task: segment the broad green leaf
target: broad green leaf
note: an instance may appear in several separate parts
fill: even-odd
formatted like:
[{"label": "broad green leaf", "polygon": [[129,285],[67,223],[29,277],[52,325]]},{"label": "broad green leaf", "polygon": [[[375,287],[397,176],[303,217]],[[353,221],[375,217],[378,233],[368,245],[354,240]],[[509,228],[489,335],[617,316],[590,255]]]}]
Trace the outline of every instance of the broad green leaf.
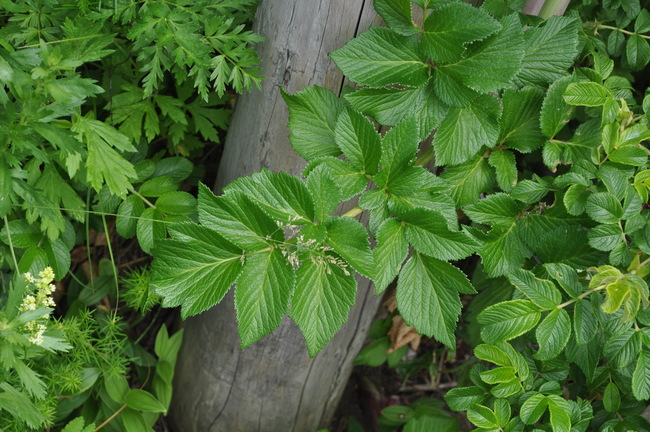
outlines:
[{"label": "broad green leaf", "polygon": [[188,215],[196,212],[197,204],[197,200],[189,193],[181,191],[176,191],[172,192],[169,192],[160,196],[156,201],[155,205],[158,210],[164,213],[180,215]]},{"label": "broad green leaf", "polygon": [[496,149],[490,153],[488,161],[489,165],[495,169],[496,181],[499,187],[502,190],[509,193],[516,184],[518,180],[518,172],[515,159],[515,155],[511,151],[503,149]]},{"label": "broad green leaf", "polygon": [[563,201],[568,213],[575,216],[581,215],[585,211],[587,199],[591,194],[587,187],[580,184],[574,184],[569,187],[564,194]]},{"label": "broad green leaf", "polygon": [[569,84],[564,94],[564,98],[565,102],[571,105],[586,106],[593,107],[602,106],[608,99],[613,97],[610,90],[606,87],[600,84],[592,82],[575,82],[570,84]]},{"label": "broad green leaf", "polygon": [[293,291],[295,279],[293,268],[282,254],[280,249],[276,248],[266,252],[253,254],[247,258],[242,272],[237,281],[235,292],[235,306],[237,313],[238,332],[240,337],[242,349],[271,332],[280,325],[283,316],[287,313],[290,296]]},{"label": "broad green leaf", "polygon": [[569,121],[572,117],[575,108],[569,105],[565,102],[563,97],[569,84],[575,79],[571,76],[565,76],[554,81],[549,88],[547,92],[541,109],[540,122],[540,126],[543,134],[549,139],[554,138],[557,134]]},{"label": "broad green leaf", "polygon": [[524,33],[525,45],[525,54],[522,62],[521,69],[517,75],[516,79],[524,84],[543,85],[554,81],[564,75],[564,71],[573,65],[574,58],[578,53],[578,34],[579,26],[578,20],[572,17],[554,16],[544,22],[541,26],[527,29]]},{"label": "broad green leaf", "polygon": [[470,293],[475,292],[465,275],[457,268],[446,262],[415,253],[404,266],[397,284],[396,299],[399,310],[406,323],[416,328],[418,332],[434,338],[452,349],[456,347],[455,329],[461,309],[461,305],[458,293]]},{"label": "broad green leaf", "polygon": [[574,328],[576,343],[580,345],[586,344],[594,338],[598,330],[598,322],[596,313],[590,301],[584,300],[578,300],[574,306]]},{"label": "broad green leaf", "polygon": [[124,238],[130,238],[136,235],[136,228],[138,219],[144,210],[144,204],[141,198],[135,195],[129,195],[120,205],[118,209],[115,225],[117,233]]},{"label": "broad green leaf", "polygon": [[512,381],[515,377],[515,369],[510,366],[505,366],[503,367],[499,367],[485,371],[480,374],[481,380],[488,384],[497,384]]},{"label": "broad green leaf", "polygon": [[127,406],[135,410],[147,412],[166,413],[167,409],[150,393],[144,390],[138,389],[130,389],[125,395],[124,399]]},{"label": "broad green leaf", "polygon": [[614,61],[604,54],[597,52],[593,52],[592,54],[594,61],[594,70],[604,79],[608,78],[611,74],[614,68]]},{"label": "broad green leaf", "polygon": [[507,89],[502,96],[503,112],[500,124],[500,130],[498,143],[517,150],[523,153],[528,153],[542,146],[546,140],[541,131],[540,126],[540,110],[542,106],[543,97],[543,93],[540,89],[534,88],[525,88],[518,91]]},{"label": "broad green leaf", "polygon": [[641,350],[636,364],[632,378],[632,389],[634,397],[638,400],[647,400],[650,396],[650,354],[645,350]]},{"label": "broad green leaf", "polygon": [[460,60],[465,50],[465,45],[475,41],[481,40],[501,29],[501,25],[487,13],[482,10],[465,3],[451,3],[442,7],[434,9],[427,18],[424,24],[424,30],[422,38],[422,51],[436,63],[450,63]]},{"label": "broad green leaf", "polygon": [[496,399],[494,405],[494,411],[498,421],[499,426],[503,428],[507,425],[510,419],[512,412],[510,404],[506,399]]},{"label": "broad green leaf", "polygon": [[456,411],[467,411],[472,405],[479,404],[485,399],[486,393],[479,387],[473,386],[471,387],[459,387],[453,388],[446,392],[444,396],[445,401],[451,410]]},{"label": "broad green leaf", "polygon": [[478,201],[480,194],[490,191],[493,187],[496,181],[495,176],[492,170],[483,156],[477,155],[474,159],[459,165],[451,166],[447,166],[440,177],[448,182],[450,186],[449,193],[460,208]]},{"label": "broad green leaf", "polygon": [[434,211],[423,209],[414,209],[399,215],[401,220],[406,223],[405,230],[406,238],[416,250],[429,256],[443,260],[455,260],[464,258],[476,252],[478,248],[478,243],[464,232],[450,230],[444,217],[439,213]]},{"label": "broad green leaf", "polygon": [[609,155],[609,159],[613,162],[640,167],[648,163],[648,153],[646,149],[635,145],[625,145],[613,150]]},{"label": "broad green leaf", "polygon": [[290,141],[295,151],[306,160],[310,161],[318,157],[327,156],[339,156],[340,150],[335,142],[334,133],[336,123],[339,115],[344,110],[344,101],[338,98],[330,91],[319,86],[307,87],[293,96],[283,91],[282,96],[287,104],[289,111],[289,122],[288,127],[291,132]]},{"label": "broad green leaf", "polygon": [[325,164],[321,164],[309,172],[307,179],[307,186],[312,195],[315,211],[316,220],[323,223],[327,218],[338,206],[341,201],[341,191],[335,180],[332,178],[331,171]]},{"label": "broad green leaf", "polygon": [[372,27],[368,30],[350,41],[343,47],[329,54],[339,68],[348,78],[359,85],[378,87],[394,84],[416,87],[424,85],[428,79],[429,75],[428,71],[429,67],[420,51],[418,39],[413,36],[402,36],[388,29],[376,27]]},{"label": "broad green leaf", "polygon": [[27,391],[35,400],[42,400],[47,395],[45,382],[41,379],[41,375],[37,373],[28,366],[21,359],[16,359],[11,368],[16,372],[23,389]]},{"label": "broad green leaf", "polygon": [[513,363],[508,353],[507,353],[496,345],[484,344],[479,344],[474,350],[474,355],[479,359],[493,363],[499,366],[511,366]]},{"label": "broad green leaf", "polygon": [[388,201],[388,208],[394,214],[399,214],[412,209],[421,208],[437,211],[443,215],[447,221],[448,227],[453,230],[458,229],[458,215],[456,205],[452,198],[448,195],[444,193],[431,192],[424,190],[426,188],[422,186],[421,190],[416,191],[408,195],[399,196],[394,194],[389,196]]},{"label": "broad green leaf", "polygon": [[119,403],[124,403],[124,399],[126,394],[129,390],[129,384],[125,376],[117,373],[109,373],[104,375],[104,384],[106,391],[111,399]]},{"label": "broad green leaf", "polygon": [[490,231],[482,241],[482,245],[478,252],[481,257],[487,274],[493,277],[510,274],[508,273],[523,266],[525,259],[531,256],[531,251],[521,239],[518,226],[514,223],[507,227],[496,227]]},{"label": "broad green leaf", "polygon": [[571,407],[568,401],[557,395],[550,395],[547,397],[548,401],[548,408],[550,415],[550,421],[553,432],[571,432],[571,419],[570,417]]},{"label": "broad green leaf", "polygon": [[65,105],[80,105],[84,103],[87,98],[104,92],[103,88],[94,84],[95,80],[77,77],[61,78],[47,82],[45,88],[50,94],[55,101]]},{"label": "broad green leaf", "polygon": [[143,196],[146,197],[158,197],[169,192],[175,191],[180,187],[179,182],[170,177],[166,175],[162,175],[164,176],[155,177],[151,179],[144,182],[137,191]]},{"label": "broad green leaf", "polygon": [[589,245],[594,248],[603,251],[610,251],[615,248],[618,244],[622,242],[624,238],[624,234],[619,226],[614,224],[603,224],[589,229],[588,233],[589,241]]},{"label": "broad green leaf", "polygon": [[528,180],[523,180],[515,185],[511,192],[511,195],[518,200],[530,204],[540,201],[549,191],[549,186],[538,181]]},{"label": "broad green leaf", "polygon": [[498,384],[490,389],[490,393],[496,398],[508,398],[512,396],[521,392],[522,388],[521,382],[519,378],[514,378],[512,381],[505,382]]},{"label": "broad green leaf", "polygon": [[587,214],[595,221],[604,224],[616,224],[623,215],[623,210],[620,201],[612,194],[608,192],[599,192],[591,195],[587,200],[585,208]]},{"label": "broad green leaf", "polygon": [[606,314],[614,314],[620,309],[623,303],[631,294],[631,287],[622,281],[607,283],[606,288],[606,300],[602,303],[601,308]]},{"label": "broad green leaf", "polygon": [[535,327],[541,316],[539,309],[531,302],[527,300],[511,300],[490,306],[478,315],[478,321],[482,325],[481,334],[482,339],[487,343],[496,343],[512,339],[525,333]]},{"label": "broad green leaf", "polygon": [[624,368],[634,361],[638,356],[641,349],[640,339],[637,335],[635,331],[631,329],[627,329],[625,332],[611,336],[605,344],[603,353],[605,357],[612,366],[616,368]]},{"label": "broad green leaf", "polygon": [[93,432],[95,429],[95,424],[91,423],[84,427],[85,422],[83,417],[77,417],[67,423],[65,427],[61,432]]},{"label": "broad green leaf", "polygon": [[502,29],[486,39],[475,43],[468,47],[465,56],[460,60],[451,64],[438,66],[437,71],[444,71],[444,73],[454,75],[465,86],[483,93],[497,91],[510,85],[513,78],[520,69],[524,55],[524,41],[518,16],[514,14],[502,19]]},{"label": "broad green leaf", "polygon": [[520,412],[520,417],[524,424],[533,424],[537,423],[546,410],[548,406],[548,400],[544,395],[537,393],[530,397],[522,404]]},{"label": "broad green leaf", "polygon": [[199,220],[203,226],[216,230],[231,242],[246,250],[256,250],[269,246],[272,241],[281,242],[284,238],[284,234],[272,219],[257,206],[253,202],[249,197],[238,192],[233,192],[225,196],[216,197],[209,188],[201,183],[199,186],[198,205]]},{"label": "broad green leaf", "polygon": [[153,208],[146,208],[141,214],[137,221],[136,232],[139,244],[143,251],[147,253],[151,253],[155,242],[165,237],[166,228],[163,222],[164,218],[161,212]]},{"label": "broad green leaf", "polygon": [[307,187],[300,179],[285,172],[274,173],[264,168],[263,170],[246,177],[242,177],[232,182],[223,189],[224,196],[228,196],[232,192],[236,191],[248,196],[251,200],[273,218],[281,222],[300,224],[314,221],[314,204]]},{"label": "broad green leaf", "polygon": [[560,291],[556,288],[554,283],[548,280],[538,278],[529,270],[518,269],[507,275],[510,282],[538,307],[542,309],[549,310],[553,309],[562,302],[562,298]]},{"label": "broad green leaf", "polygon": [[346,275],[341,267],[324,260],[319,261],[308,259],[302,263],[296,272],[296,285],[291,304],[291,316],[300,328],[306,341],[309,354],[312,358],[327,344],[347,319],[350,307],[355,303],[356,281],[352,275]]},{"label": "broad green leaf", "polygon": [[476,203],[463,208],[463,212],[473,221],[478,223],[494,225],[504,225],[509,226],[513,224],[520,211],[520,207],[515,200],[505,193],[498,193],[489,195],[484,199],[480,200]]},{"label": "broad green leaf", "polygon": [[392,218],[385,221],[378,229],[376,233],[377,245],[373,250],[374,261],[376,266],[374,279],[376,292],[378,294],[382,293],[386,288],[395,278],[399,274],[402,264],[406,258],[408,253],[408,245],[405,233],[405,229],[401,222]]},{"label": "broad green leaf", "polygon": [[412,17],[412,6],[410,0],[374,0],[374,7],[377,12],[383,19],[386,24],[395,32],[408,36],[418,33],[418,29],[413,22]]},{"label": "broad green leaf", "polygon": [[366,228],[359,222],[355,219],[348,217],[334,217],[329,219],[326,225],[327,229],[327,243],[359,273],[369,278],[373,277],[375,273],[375,265],[373,255],[370,250],[368,234]]},{"label": "broad green leaf", "polygon": [[382,140],[381,145],[382,149],[380,163],[383,170],[379,173],[386,177],[384,183],[388,184],[401,174],[406,165],[410,165],[415,158],[419,143],[416,120],[412,115],[404,119],[396,126],[387,132]]},{"label": "broad green leaf", "polygon": [[124,425],[124,429],[130,432],[150,432],[149,428],[145,422],[143,414],[138,410],[131,408],[127,408],[120,412],[120,417]]},{"label": "broad green leaf", "polygon": [[412,418],[404,427],[403,432],[427,432],[433,430],[443,432],[455,432],[460,431],[459,421],[457,419],[450,416],[436,415],[420,415],[422,416]]},{"label": "broad green leaf", "polygon": [[536,358],[543,361],[552,359],[558,356],[562,351],[568,342],[571,335],[571,320],[565,309],[553,309],[542,321],[537,328],[536,333],[536,338],[539,346],[539,350],[535,355]]},{"label": "broad green leaf", "polygon": [[372,175],[376,173],[381,155],[381,136],[376,132],[375,127],[370,121],[361,114],[353,110],[346,110],[340,115],[336,124],[335,133],[335,139],[337,144],[341,149],[343,153],[353,167],[362,173]]},{"label": "broad green leaf", "polygon": [[498,430],[498,422],[495,415],[493,411],[486,407],[485,406],[476,404],[468,409],[467,413],[467,417],[469,421],[479,428],[483,428],[491,430],[496,429]]},{"label": "broad green leaf", "polygon": [[168,307],[181,306],[181,314],[183,318],[200,313],[220,302],[242,271],[241,249],[228,241],[215,231],[209,228],[188,223],[186,224],[177,224],[169,228],[171,238],[162,240],[156,243],[152,268],[154,276],[152,283],[156,288],[156,292],[163,297],[163,306]]},{"label": "broad green leaf", "polygon": [[614,382],[610,382],[606,387],[603,396],[603,404],[607,412],[614,413],[618,411],[620,407],[621,401],[620,391],[617,386]]},{"label": "broad green leaf", "polygon": [[47,419],[34,404],[31,399],[24,393],[17,390],[7,382],[1,382],[0,389],[3,390],[0,394],[0,409],[8,411],[11,416],[23,420],[25,424],[33,429],[41,428]]},{"label": "broad green leaf", "polygon": [[490,148],[496,145],[499,132],[498,122],[500,114],[500,110],[498,102],[495,98],[489,95],[482,95],[477,98],[468,106],[464,108],[451,108],[449,112],[439,127],[433,142],[436,156],[436,164],[440,166],[445,165],[455,165],[465,162],[474,157],[477,152],[484,146]]},{"label": "broad green leaf", "polygon": [[156,162],[154,171],[152,175],[154,178],[162,176],[166,176],[177,182],[181,182],[190,176],[194,167],[191,161],[183,157],[169,157]]},{"label": "broad green leaf", "polygon": [[650,60],[650,46],[647,41],[641,36],[633,33],[627,40],[625,51],[626,56],[625,57],[631,70],[638,71],[644,68]]},{"label": "broad green leaf", "polygon": [[463,83],[460,76],[456,72],[443,67],[436,68],[431,81],[432,88],[435,94],[443,103],[452,107],[464,107],[470,104],[480,93],[470,88]]},{"label": "broad green leaf", "polygon": [[634,28],[635,33],[646,33],[650,32],[650,12],[646,9],[642,9],[637,16],[635,21]]},{"label": "broad green leaf", "polygon": [[577,365],[584,373],[587,378],[592,381],[597,368],[601,361],[602,355],[602,344],[599,337],[595,336],[592,340],[585,344],[580,345],[571,340],[565,349],[565,353],[567,360]]},{"label": "broad green leaf", "polygon": [[350,164],[340,159],[332,157],[323,157],[315,160],[307,166],[303,173],[304,176],[308,177],[310,173],[320,165],[324,165],[332,178],[336,183],[340,190],[340,200],[345,201],[364,191],[368,183],[368,180],[365,175],[353,169]]},{"label": "broad green leaf", "polygon": [[70,248],[66,246],[63,240],[59,238],[52,242],[49,238],[44,240],[44,249],[48,260],[48,264],[51,266],[55,273],[55,279],[60,280],[67,275],[71,265]]}]

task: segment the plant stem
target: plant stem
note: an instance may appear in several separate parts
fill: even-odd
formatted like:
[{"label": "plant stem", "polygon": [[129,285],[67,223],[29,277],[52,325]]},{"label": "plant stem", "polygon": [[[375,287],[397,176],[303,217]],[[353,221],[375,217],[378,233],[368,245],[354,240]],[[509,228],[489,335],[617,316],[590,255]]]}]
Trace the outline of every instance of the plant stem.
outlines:
[{"label": "plant stem", "polygon": [[576,298],[569,300],[566,302],[556,306],[556,308],[561,309],[580,300],[597,291],[604,289],[607,285],[601,285],[597,287],[583,293]]},{"label": "plant stem", "polygon": [[617,31],[629,35],[637,35],[645,39],[650,39],[649,35],[640,34],[623,29],[613,26],[601,24],[596,21],[592,21],[590,22],[586,22],[582,25],[585,27],[593,27],[596,32],[600,29],[607,29]]},{"label": "plant stem", "polygon": [[7,235],[10,249],[16,273],[17,271],[18,273],[18,264],[13,245],[10,229],[6,215],[2,218],[4,219],[5,227],[7,231]]},{"label": "plant stem", "polygon": [[340,216],[343,217],[349,217],[353,218],[357,216],[363,212],[364,210],[359,207],[354,207],[342,215]]},{"label": "plant stem", "polygon": [[415,163],[415,165],[419,166],[423,166],[427,164],[429,162],[435,157],[435,153],[434,152],[433,147],[430,147],[420,155],[417,159]]},{"label": "plant stem", "polygon": [[144,202],[152,208],[157,209],[155,205],[148,200],[138,192],[133,189],[131,189],[128,191],[142,199]]}]

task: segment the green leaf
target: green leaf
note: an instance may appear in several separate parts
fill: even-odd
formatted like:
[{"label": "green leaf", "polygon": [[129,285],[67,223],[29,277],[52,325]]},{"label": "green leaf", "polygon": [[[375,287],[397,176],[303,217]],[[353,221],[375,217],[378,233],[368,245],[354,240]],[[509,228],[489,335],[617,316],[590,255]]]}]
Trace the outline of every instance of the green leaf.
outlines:
[{"label": "green leaf", "polygon": [[436,63],[450,63],[460,60],[465,49],[465,45],[475,41],[481,40],[501,29],[501,25],[487,13],[482,10],[465,3],[451,3],[433,10],[426,19],[422,39],[422,51]]},{"label": "green leaf", "polygon": [[352,275],[346,275],[343,269],[336,265],[325,261],[319,261],[305,260],[296,271],[296,285],[291,304],[291,316],[300,328],[306,341],[309,354],[312,358],[326,345],[347,319],[350,307],[355,303],[356,281]]},{"label": "green leaf", "polygon": [[615,413],[619,410],[621,402],[621,398],[619,390],[617,386],[614,382],[609,382],[605,389],[603,396],[603,404],[606,411],[611,413]]},{"label": "green leaf", "polygon": [[300,179],[285,172],[274,173],[265,169],[246,177],[242,177],[232,182],[223,189],[224,197],[235,191],[246,195],[257,205],[273,218],[282,222],[301,224],[307,222],[312,222],[314,218],[314,204],[307,187]]},{"label": "green leaf", "polygon": [[544,99],[541,111],[540,120],[540,126],[543,134],[549,139],[554,138],[557,134],[569,121],[572,117],[575,108],[569,105],[565,102],[563,97],[569,84],[574,80],[573,76],[565,76],[554,81],[549,88]]},{"label": "green leaf", "polygon": [[648,153],[644,148],[634,145],[625,145],[615,149],[609,153],[609,159],[613,162],[640,167],[645,165],[648,161]]},{"label": "green leaf", "polygon": [[606,359],[616,368],[624,368],[634,361],[638,357],[641,347],[640,338],[636,336],[636,332],[632,329],[628,329],[622,333],[616,334],[610,337],[605,344],[603,353]]},{"label": "green leaf", "polygon": [[643,349],[639,354],[632,378],[632,389],[634,397],[638,400],[647,400],[650,396],[650,354]]},{"label": "green leaf", "polygon": [[359,85],[365,85],[373,87],[380,87],[392,84],[397,84],[414,87],[418,87],[425,84],[429,76],[429,68],[420,52],[418,39],[413,36],[402,36],[388,29],[376,27],[372,27],[366,32],[362,33],[350,41],[343,47],[329,54],[341,71],[351,80]]},{"label": "green leaf", "polygon": [[335,136],[336,142],[352,166],[357,170],[365,174],[374,175],[377,171],[379,162],[381,155],[381,136],[376,132],[375,127],[370,121],[361,114],[353,110],[346,110],[340,116],[335,129]]},{"label": "green leaf", "polygon": [[515,13],[501,20],[502,30],[482,41],[477,42],[468,47],[466,54],[461,60],[451,64],[438,66],[435,72],[453,76],[465,86],[483,93],[494,92],[510,85],[512,79],[519,70],[524,53],[524,43],[519,19]]},{"label": "green leaf", "polygon": [[162,212],[170,214],[183,215],[188,215],[196,212],[197,204],[197,200],[189,193],[181,191],[175,191],[173,192],[169,192],[161,196],[157,199],[155,204],[157,209]]},{"label": "green leaf", "polygon": [[310,161],[318,157],[327,156],[337,156],[341,153],[335,141],[334,132],[338,117],[344,108],[344,102],[328,90],[318,86],[308,87],[292,96],[283,91],[282,96],[287,104],[289,111],[289,122],[288,126],[291,132],[290,141],[295,151],[306,160]]},{"label": "green leaf", "polygon": [[[335,181],[340,191],[339,201],[345,201],[364,191],[367,188],[368,180],[365,175],[353,169],[350,164],[340,159],[332,157],[324,157],[315,160],[307,166],[307,168],[303,171],[303,175],[308,177],[313,170],[322,165],[326,167],[330,177]],[[321,210],[324,208],[321,202]]]},{"label": "green leaf", "polygon": [[238,246],[246,250],[257,250],[271,245],[273,241],[279,242],[284,240],[284,233],[276,224],[274,220],[266,214],[247,196],[238,192],[232,192],[226,196],[216,197],[208,187],[201,183],[199,184],[198,205],[199,221],[206,227],[216,230],[219,234]]},{"label": "green leaf", "polygon": [[565,102],[571,105],[585,106],[594,107],[601,106],[609,99],[613,97],[610,90],[606,87],[600,84],[592,82],[575,82],[568,85],[564,95]]},{"label": "green leaf", "polygon": [[120,205],[118,209],[115,225],[117,233],[124,238],[131,238],[136,235],[136,230],[138,219],[144,211],[144,204],[141,198],[135,195],[129,195]]},{"label": "green leaf", "polygon": [[513,198],[503,192],[489,195],[484,199],[480,200],[475,204],[464,207],[463,212],[473,221],[478,223],[494,225],[502,225],[509,226],[513,224],[519,214],[520,210],[519,206]]},{"label": "green leaf", "polygon": [[71,130],[79,135],[80,139],[87,144],[88,149],[87,162],[87,179],[95,190],[99,192],[105,183],[112,193],[124,198],[128,189],[132,188],[131,181],[138,178],[132,164],[125,159],[116,149],[122,152],[134,152],[135,149],[128,138],[106,123],[84,117],[78,117]]},{"label": "green leaf", "polygon": [[48,264],[51,266],[55,273],[55,280],[61,280],[68,273],[71,264],[70,249],[61,238],[59,238],[52,242],[49,238],[44,240],[44,248],[48,260]]},{"label": "green leaf", "polygon": [[228,241],[212,229],[188,223],[186,224],[177,224],[169,228],[172,239],[164,239],[156,243],[152,268],[154,276],[152,283],[156,288],[156,292],[163,297],[163,306],[168,307],[181,306],[181,314],[183,318],[200,313],[220,302],[242,271],[241,249]]},{"label": "green leaf", "polygon": [[406,258],[408,253],[408,245],[403,224],[397,220],[390,218],[380,225],[376,233],[377,245],[373,250],[373,255],[376,267],[374,280],[376,292],[378,294],[382,293],[386,288],[395,278],[399,274],[402,264]]},{"label": "green leaf", "polygon": [[574,306],[574,331],[577,345],[582,345],[591,341],[595,336],[598,330],[598,322],[596,312],[590,302],[585,300],[578,300]]},{"label": "green leaf", "polygon": [[23,421],[34,430],[44,425],[46,418],[32,402],[32,400],[24,393],[17,390],[7,382],[1,382],[0,387],[3,391],[0,394],[0,409],[8,411],[10,415]]},{"label": "green leaf", "polygon": [[155,177],[146,181],[141,185],[138,191],[142,196],[147,197],[158,197],[162,195],[170,192],[175,191],[180,187],[179,183],[171,177],[166,175],[161,175],[163,176]]},{"label": "green leaf", "polygon": [[481,380],[488,384],[497,384],[512,381],[515,377],[515,371],[513,367],[509,366],[499,367],[486,371],[485,371],[480,374]]},{"label": "green leaf", "polygon": [[525,84],[544,85],[554,81],[565,74],[565,70],[573,65],[573,61],[578,52],[578,36],[579,24],[578,20],[572,17],[552,16],[539,27],[530,28],[524,32],[525,46],[525,54],[523,58],[521,70],[517,76],[517,80]]},{"label": "green leaf", "polygon": [[124,425],[124,429],[130,432],[150,432],[149,428],[145,422],[143,414],[139,411],[131,408],[127,408],[120,412],[120,417]]},{"label": "green leaf", "polygon": [[525,333],[535,327],[541,316],[539,309],[530,301],[526,300],[511,300],[490,306],[478,315],[478,322],[482,325],[481,334],[482,339],[487,343],[496,343],[512,339]]},{"label": "green leaf", "polygon": [[455,335],[456,323],[461,310],[461,305],[458,293],[474,293],[475,291],[464,274],[460,270],[449,263],[425,256],[416,252],[406,263],[398,280],[396,295],[396,299],[399,310],[406,323],[415,327],[418,332],[434,338],[455,350],[456,342]]},{"label": "green leaf", "polygon": [[475,404],[480,404],[485,399],[486,393],[479,387],[474,386],[470,387],[459,387],[453,388],[446,392],[444,396],[445,401],[450,409],[454,411],[466,411]]},{"label": "green leaf", "polygon": [[406,223],[405,229],[406,237],[411,244],[416,250],[429,256],[443,260],[455,260],[464,258],[476,252],[478,248],[478,243],[464,232],[450,230],[444,217],[439,213],[434,211],[423,209],[414,209],[399,215],[401,220]]},{"label": "green leaf", "polygon": [[568,342],[571,335],[571,320],[565,309],[553,309],[542,321],[539,325],[536,331],[536,337],[539,347],[539,349],[535,356],[538,360],[550,360],[558,356],[562,351]]},{"label": "green leaf", "polygon": [[94,423],[88,424],[85,428],[84,426],[85,422],[83,417],[77,417],[67,423],[65,427],[61,432],[92,432],[96,429]]},{"label": "green leaf", "polygon": [[537,423],[546,410],[548,406],[548,400],[544,395],[537,393],[530,397],[522,404],[520,412],[520,417],[522,421],[526,424],[531,425]]},{"label": "green leaf", "polygon": [[479,359],[493,363],[499,366],[510,366],[513,364],[511,359],[508,352],[507,353],[496,345],[485,344],[481,344],[476,346],[474,350],[474,355]]},{"label": "green leaf", "polygon": [[341,201],[341,191],[338,185],[331,175],[331,171],[325,164],[321,164],[309,172],[307,179],[307,186],[312,195],[314,203],[316,219],[320,222],[324,222],[327,218],[338,206]]},{"label": "green leaf", "polygon": [[406,166],[411,165],[418,149],[419,140],[417,130],[417,126],[414,116],[409,116],[387,132],[381,142],[382,149],[380,163],[383,169],[380,173],[384,179],[383,183],[387,185],[395,181],[399,181],[399,178]]},{"label": "green leaf", "polygon": [[637,34],[633,34],[627,40],[625,52],[626,56],[625,56],[629,66],[632,71],[638,71],[644,68],[650,60],[650,46],[644,38]]},{"label": "green leaf", "polygon": [[418,33],[418,29],[413,22],[412,17],[412,6],[410,0],[376,0],[374,3],[374,7],[377,12],[383,19],[386,24],[394,31],[403,35],[409,36]]},{"label": "green leaf", "polygon": [[495,415],[493,411],[486,407],[478,404],[469,408],[467,412],[467,418],[476,426],[480,428],[485,428],[490,430],[494,429],[498,429],[498,422]]},{"label": "green leaf", "polygon": [[482,241],[482,245],[478,252],[481,257],[487,273],[490,277],[494,277],[509,274],[510,272],[523,266],[525,259],[531,256],[531,251],[522,240],[517,225],[514,223],[508,227],[496,227],[489,232]]},{"label": "green leaf", "polygon": [[507,275],[510,282],[538,307],[542,309],[549,310],[553,309],[562,302],[562,298],[560,291],[556,288],[554,283],[548,280],[538,278],[529,270],[518,269]]},{"label": "green leaf", "polygon": [[107,393],[112,400],[118,403],[123,403],[126,395],[130,388],[127,380],[125,376],[117,373],[110,373],[104,375],[104,385]]},{"label": "green leaf", "polygon": [[147,412],[163,413],[167,412],[166,408],[150,393],[144,390],[138,389],[131,389],[126,394],[124,399],[127,406],[135,410]]},{"label": "green leaf", "polygon": [[464,108],[451,108],[448,114],[442,122],[435,136],[433,144],[436,156],[436,164],[440,166],[445,165],[456,165],[467,161],[472,158],[483,146],[492,147],[496,145],[499,132],[498,122],[500,114],[500,110],[498,102],[495,98],[489,95],[482,95],[477,98],[468,106]]},{"label": "green leaf", "polygon": [[513,152],[503,149],[496,149],[490,153],[488,161],[489,165],[495,169],[496,179],[498,185],[504,192],[510,192],[516,184],[518,180],[518,172],[515,159]]},{"label": "green leaf", "polygon": [[590,217],[597,222],[604,224],[616,224],[623,215],[623,210],[620,201],[615,196],[608,192],[599,192],[591,195],[587,200],[585,210]]},{"label": "green leaf", "polygon": [[280,325],[283,316],[287,313],[290,296],[293,291],[295,280],[295,275],[292,267],[278,248],[268,251],[251,255],[247,258],[241,275],[238,279],[235,291],[235,306],[237,313],[238,332],[240,337],[242,349],[268,334]]},{"label": "green leaf", "polygon": [[370,250],[368,234],[365,227],[355,219],[348,217],[334,217],[329,219],[326,225],[327,229],[327,243],[359,273],[369,278],[373,278],[375,271],[375,265],[373,255]]},{"label": "green leaf", "polygon": [[570,416],[571,410],[571,406],[568,401],[557,395],[548,395],[548,408],[550,415],[550,421],[553,432],[571,432],[571,420]]},{"label": "green leaf", "polygon": [[152,175],[154,177],[166,176],[171,178],[174,182],[180,182],[189,177],[192,172],[194,165],[188,159],[181,157],[169,157],[156,162],[155,169]]},{"label": "green leaf", "polygon": [[451,166],[447,166],[440,177],[447,181],[450,185],[449,193],[460,208],[470,204],[476,202],[479,198],[480,194],[490,191],[495,183],[495,175],[485,159],[478,154],[474,159],[459,165]]},{"label": "green leaf", "polygon": [[501,126],[498,141],[499,144],[515,149],[523,153],[528,153],[542,146],[546,140],[541,131],[540,126],[540,112],[543,100],[543,93],[540,89],[534,88],[525,88],[518,91],[509,89],[505,91],[502,97],[503,109],[503,114],[501,120]]},{"label": "green leaf", "polygon": [[623,241],[624,235],[618,225],[612,224],[604,224],[589,229],[588,233],[589,241],[589,245],[594,248],[603,251],[610,251]]},{"label": "green leaf", "polygon": [[587,200],[591,193],[588,188],[580,184],[572,184],[566,191],[563,198],[563,202],[569,214],[576,216],[581,215],[585,211]]},{"label": "green leaf", "polygon": [[146,208],[137,221],[136,230],[138,241],[143,251],[147,253],[151,253],[155,242],[165,237],[166,228],[163,222],[164,218],[161,212],[153,208]]}]

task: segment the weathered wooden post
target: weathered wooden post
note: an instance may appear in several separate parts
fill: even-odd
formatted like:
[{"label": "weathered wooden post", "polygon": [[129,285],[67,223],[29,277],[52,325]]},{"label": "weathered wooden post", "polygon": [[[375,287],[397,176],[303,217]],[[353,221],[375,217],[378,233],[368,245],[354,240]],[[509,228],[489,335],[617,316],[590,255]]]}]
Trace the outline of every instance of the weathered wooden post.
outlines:
[{"label": "weathered wooden post", "polygon": [[[215,308],[187,321],[185,339],[178,362],[170,419],[177,432],[311,432],[328,425],[352,368],[352,361],[360,349],[379,302],[369,280],[359,279],[357,303],[350,313],[349,321],[323,351],[313,359],[309,358],[302,336],[292,320],[286,319],[276,331],[243,351],[239,348],[232,294]],[[339,93],[343,86],[343,76],[327,55],[367,28],[375,18],[371,0],[262,0],[257,11],[255,30],[267,39],[258,47],[264,74],[263,90],[244,95],[239,99],[225,145],[225,150],[218,173],[216,191],[238,176],[246,175],[265,167],[275,171],[300,173],[305,163],[291,148],[288,139],[288,110],[280,95],[280,87],[292,94],[310,85],[318,85]]]}]

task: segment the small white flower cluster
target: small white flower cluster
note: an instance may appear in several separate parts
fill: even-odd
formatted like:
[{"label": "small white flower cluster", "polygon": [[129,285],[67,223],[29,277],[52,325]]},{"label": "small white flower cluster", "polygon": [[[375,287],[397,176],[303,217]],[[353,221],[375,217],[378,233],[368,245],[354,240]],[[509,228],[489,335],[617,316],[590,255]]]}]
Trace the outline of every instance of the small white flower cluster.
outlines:
[{"label": "small white flower cluster", "polygon": [[[21,312],[33,311],[43,307],[54,307],[55,303],[52,296],[56,288],[52,282],[55,276],[51,267],[47,267],[39,273],[38,278],[34,278],[30,273],[26,273],[25,277],[35,288],[35,292],[25,296],[19,308]],[[41,320],[49,318],[49,312],[40,317],[25,323],[24,327],[30,333],[29,341],[36,345],[42,345],[44,333],[48,327]]]}]

